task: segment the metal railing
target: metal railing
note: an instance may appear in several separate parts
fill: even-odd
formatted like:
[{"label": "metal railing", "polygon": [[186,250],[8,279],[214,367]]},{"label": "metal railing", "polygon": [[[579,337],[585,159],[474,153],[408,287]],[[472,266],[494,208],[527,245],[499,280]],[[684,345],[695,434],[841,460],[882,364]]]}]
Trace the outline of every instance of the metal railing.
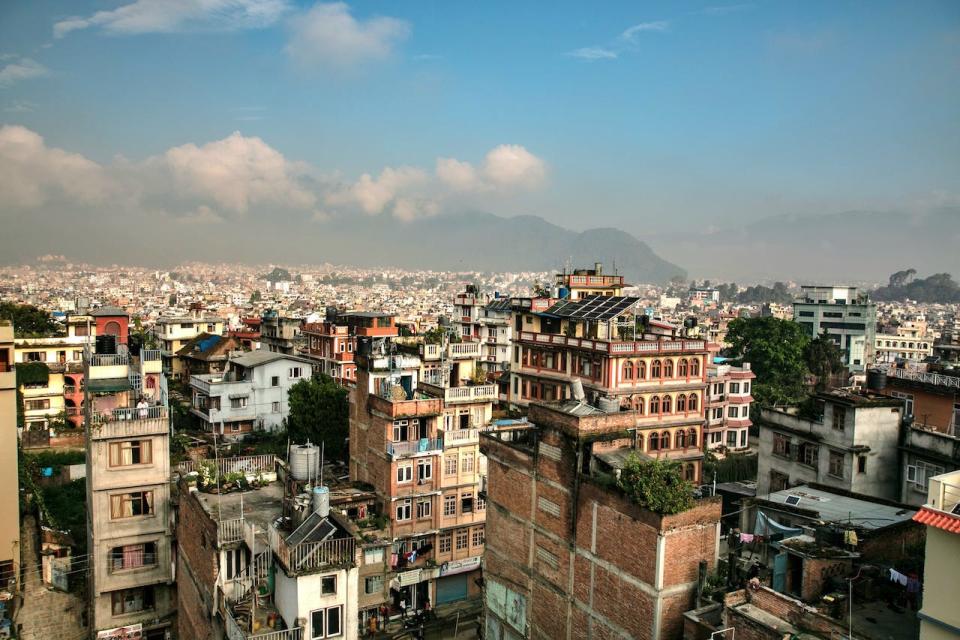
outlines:
[{"label": "metal railing", "polygon": [[141,361],[158,361],[162,359],[162,350],[158,349],[142,349],[140,352]]},{"label": "metal railing", "polygon": [[335,539],[318,542],[305,542],[291,547],[276,528],[271,526],[268,530],[270,546],[280,564],[287,572],[292,574],[311,571],[326,567],[349,565],[355,563],[355,541],[352,537]]},{"label": "metal railing", "polygon": [[92,419],[93,423],[98,424],[109,422],[154,419],[167,417],[167,407],[163,406],[152,406],[150,407],[117,408],[107,412],[96,412],[92,414]]},{"label": "metal railing", "polygon": [[245,521],[243,517],[226,520],[223,520],[218,523],[217,536],[218,545],[228,544],[244,540],[245,526]]},{"label": "metal railing", "polygon": [[388,455],[394,458],[442,450],[443,446],[443,439],[435,438],[433,439],[425,438],[420,440],[399,442],[388,442],[386,446]]},{"label": "metal railing", "polygon": [[956,389],[960,389],[960,377],[943,375],[938,373],[923,372],[905,369],[894,368],[890,370],[890,375],[896,378],[926,383]]},{"label": "metal railing", "polygon": [[129,355],[125,354],[94,354],[90,356],[90,367],[107,366],[124,366],[129,364]]},{"label": "metal railing", "polygon": [[226,621],[226,635],[229,640],[302,640],[304,637],[304,629],[301,627],[296,627],[288,630],[270,631],[254,633],[246,631],[234,617],[229,607],[224,607]]},{"label": "metal railing", "polygon": [[601,352],[616,354],[645,353],[694,353],[706,350],[706,342],[702,340],[658,340],[622,341],[578,338],[556,334],[547,334],[528,332],[521,332],[518,338],[522,341],[564,345]]},{"label": "metal railing", "polygon": [[197,471],[201,464],[217,463],[220,475],[238,472],[249,474],[272,472],[276,470],[276,457],[271,453],[251,456],[240,456],[225,458],[221,458],[217,460],[209,459],[197,461],[189,460],[181,462],[177,465],[176,470],[184,474]]}]

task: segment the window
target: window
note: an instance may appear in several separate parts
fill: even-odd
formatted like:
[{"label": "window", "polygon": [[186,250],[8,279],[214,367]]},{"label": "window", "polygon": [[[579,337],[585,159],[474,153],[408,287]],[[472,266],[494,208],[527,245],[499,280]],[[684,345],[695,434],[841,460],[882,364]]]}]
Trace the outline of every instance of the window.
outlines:
[{"label": "window", "polygon": [[661,413],[667,414],[672,412],[672,400],[670,396],[665,396],[662,398],[661,409]]},{"label": "window", "polygon": [[659,434],[655,432],[650,434],[649,439],[648,451],[655,451],[659,450]]},{"label": "window", "polygon": [[646,364],[644,361],[640,361],[637,365],[636,372],[636,377],[638,380],[642,380],[646,379]]},{"label": "window", "polygon": [[542,562],[550,568],[556,571],[559,567],[559,558],[554,554],[543,547],[537,546],[536,551],[536,556],[538,560]]},{"label": "window", "polygon": [[650,400],[650,409],[649,414],[656,414],[660,413],[660,400],[658,396],[653,396]]},{"label": "window", "polygon": [[381,593],[383,590],[384,577],[380,575],[378,576],[373,576],[365,578],[365,583],[364,587],[366,595]]},{"label": "window", "polygon": [[740,431],[740,447],[743,448],[747,447],[748,430],[745,429]]},{"label": "window", "polygon": [[687,440],[689,447],[696,447],[698,440],[698,433],[696,428],[691,428],[688,432]]},{"label": "window", "polygon": [[365,549],[364,553],[364,564],[369,565],[382,563],[384,559],[384,549],[382,547],[378,548]]},{"label": "window", "polygon": [[153,587],[143,587],[123,590],[111,593],[112,607],[112,615],[118,616],[145,611],[150,611],[154,609],[154,594]]},{"label": "window", "polygon": [[462,550],[468,548],[469,536],[469,529],[464,528],[456,530],[456,534],[455,547],[458,550]]},{"label": "window", "polygon": [[816,467],[818,463],[818,446],[811,443],[804,443],[800,445],[799,452],[798,461],[806,466]]},{"label": "window", "polygon": [[858,456],[858,473],[866,473],[866,466],[867,460],[866,456],[860,455],[862,456]]},{"label": "window", "polygon": [[418,478],[418,482],[421,482],[432,479],[432,459],[420,459],[417,463],[418,472],[417,476]]},{"label": "window", "polygon": [[688,403],[687,407],[688,411],[694,411],[698,410],[698,396],[692,392],[688,397]]},{"label": "window", "polygon": [[782,434],[774,433],[773,442],[773,454],[782,457],[790,457],[790,438]]},{"label": "window", "polygon": [[770,491],[773,492],[785,490],[789,487],[789,478],[788,476],[777,471],[771,470],[770,475]]},{"label": "window", "polygon": [[288,372],[288,377],[291,379],[298,379],[302,377],[302,367],[291,367]]},{"label": "window", "polygon": [[245,554],[244,550],[238,547],[231,550],[227,550],[224,552],[226,563],[225,575],[228,580],[237,577],[241,572],[244,564]]},{"label": "window", "polygon": [[271,385],[272,387],[276,387],[280,386],[279,376],[272,376],[271,379]]},{"label": "window", "polygon": [[689,368],[688,367],[688,361],[685,359],[681,359],[678,364],[678,377],[687,377]]},{"label": "window", "polygon": [[152,444],[150,440],[137,440],[130,441],[110,443],[110,467],[118,467],[145,464],[150,464],[152,461]]},{"label": "window", "polygon": [[474,453],[470,452],[464,454],[462,460],[462,471],[468,473],[473,472],[474,468]]},{"label": "window", "polygon": [[632,380],[634,377],[634,367],[632,361],[626,361],[623,366],[623,379],[628,380]]},{"label": "window", "polygon": [[677,448],[686,448],[686,432],[682,430],[677,432],[676,437],[675,443]]},{"label": "window", "polygon": [[445,532],[441,532],[439,536],[439,553],[450,553],[452,546],[452,534],[449,530]]},{"label": "window", "polygon": [[651,367],[651,377],[656,379],[661,377],[662,368],[662,364],[660,360],[654,360]]},{"label": "window", "polygon": [[734,405],[732,405],[728,407],[728,417],[731,418],[737,418],[738,416],[738,407]]},{"label": "window", "polygon": [[478,547],[484,544],[485,537],[484,526],[476,527],[472,530],[472,539],[471,543],[473,547]]},{"label": "window", "polygon": [[899,392],[894,391],[890,394],[897,398],[899,398],[905,401],[905,415],[910,416],[914,415],[914,396],[911,394],[907,394]]},{"label": "window", "polygon": [[456,516],[456,509],[457,495],[446,495],[444,497],[444,501],[443,516]]},{"label": "window", "polygon": [[485,511],[485,499],[479,496],[478,496],[475,502],[475,507],[476,511]]},{"label": "window", "polygon": [[112,548],[110,552],[110,571],[116,571],[153,566],[157,564],[156,542],[149,542],[147,543],[121,546]]},{"label": "window", "polygon": [[745,394],[749,394],[750,392],[750,384],[749,382],[745,382],[744,384],[743,382],[743,393]]},{"label": "window", "polygon": [[403,501],[397,502],[396,507],[396,518],[398,521],[402,521],[411,519],[411,502],[409,499]]},{"label": "window", "polygon": [[843,431],[845,427],[845,423],[846,411],[845,407],[834,405],[833,408],[833,417],[832,426],[834,430]]},{"label": "window", "polygon": [[397,467],[397,483],[399,484],[412,482],[412,465],[403,465]]},{"label": "window", "polygon": [[453,475],[457,474],[458,458],[456,454],[449,454],[445,456],[444,463],[444,471],[445,475]]},{"label": "window", "polygon": [[311,634],[310,638],[313,640],[340,636],[342,633],[342,606],[337,606],[324,609],[315,610],[311,612]]},{"label": "window", "polygon": [[337,579],[335,575],[330,575],[321,577],[321,595],[332,595],[337,593]]},{"label": "window", "polygon": [[926,493],[928,489],[928,478],[938,475],[943,474],[946,470],[942,467],[921,462],[919,462],[915,465],[908,465],[907,470],[907,482],[917,485],[914,489]]},{"label": "window", "polygon": [[669,431],[664,431],[661,433],[660,448],[663,449],[671,449],[671,435]]},{"label": "window", "polygon": [[732,394],[739,394],[740,392],[740,383],[738,382],[733,382],[729,383],[729,392]]},{"label": "window", "polygon": [[696,377],[700,375],[700,360],[697,358],[690,360],[690,377]]},{"label": "window", "polygon": [[676,406],[677,412],[685,412],[687,408],[687,400],[686,395],[680,394],[677,398],[677,402]]},{"label": "window", "polygon": [[428,499],[424,500],[419,500],[417,503],[417,519],[429,518],[432,513],[432,502]]},{"label": "window", "polygon": [[666,360],[664,363],[664,378],[673,378],[674,366],[672,360]]},{"label": "window", "polygon": [[461,513],[464,514],[473,512],[473,507],[474,505],[472,492],[465,492],[461,494]]},{"label": "window", "polygon": [[828,471],[830,475],[840,478],[844,478],[844,466],[845,456],[842,452],[832,451],[829,452],[829,467]]},{"label": "window", "polygon": [[730,448],[736,448],[737,442],[737,431],[730,430],[726,432],[727,437],[727,441],[726,445]]},{"label": "window", "polygon": [[110,495],[111,511],[111,519],[118,519],[131,517],[146,516],[153,514],[153,491],[140,491],[130,493]]},{"label": "window", "polygon": [[717,407],[712,410],[712,416],[713,420],[722,419],[723,415],[723,408],[721,407]]},{"label": "window", "polygon": [[237,398],[230,398],[231,404],[231,409],[238,409],[247,407],[248,401],[248,397],[241,397]]},{"label": "window", "polygon": [[24,361],[29,362],[46,362],[46,352],[40,351],[36,351],[34,352],[26,352],[24,355]]}]

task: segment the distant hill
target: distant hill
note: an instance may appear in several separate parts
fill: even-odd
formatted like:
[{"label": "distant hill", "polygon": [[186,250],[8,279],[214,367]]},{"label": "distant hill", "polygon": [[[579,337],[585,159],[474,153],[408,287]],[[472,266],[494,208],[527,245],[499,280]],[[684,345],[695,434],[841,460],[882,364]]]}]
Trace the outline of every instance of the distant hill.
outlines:
[{"label": "distant hill", "polygon": [[945,207],[927,214],[916,215],[899,212],[854,211],[823,215],[771,217],[746,225],[713,231],[694,230],[651,236],[662,253],[682,261],[694,276],[745,282],[761,280],[796,280],[844,283],[850,281],[886,282],[888,275],[906,263],[925,273],[960,272],[960,207]]},{"label": "distant hill", "polygon": [[363,257],[355,255],[348,259],[336,245],[324,247],[329,253],[327,261],[357,264],[390,264],[403,267],[448,270],[513,271],[552,270],[565,266],[586,267],[600,261],[611,274],[614,267],[632,283],[661,283],[675,276],[685,276],[685,270],[659,257],[648,245],[626,232],[611,228],[590,229],[579,233],[555,225],[535,216],[502,217],[487,213],[466,213],[425,218],[407,224],[386,217],[353,220],[348,228],[342,230],[340,239],[363,237],[369,247],[374,240],[383,250]]}]

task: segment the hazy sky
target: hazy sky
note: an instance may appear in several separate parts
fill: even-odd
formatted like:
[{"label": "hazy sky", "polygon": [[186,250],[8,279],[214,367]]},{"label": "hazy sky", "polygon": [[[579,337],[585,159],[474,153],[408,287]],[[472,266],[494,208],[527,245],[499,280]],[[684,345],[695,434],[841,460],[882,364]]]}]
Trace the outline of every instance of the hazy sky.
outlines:
[{"label": "hazy sky", "polygon": [[660,2],[387,2],[319,3],[281,0],[8,0],[0,4],[0,217],[8,220],[7,242],[15,242],[29,220],[120,223],[131,210],[189,230],[199,223],[209,230],[267,214],[305,225],[329,225],[340,216],[389,215],[405,219],[470,208],[506,215],[534,214],[573,229],[616,225],[641,237],[692,228],[726,228],[766,216],[820,214],[852,209],[909,210],[960,203],[960,2]]}]

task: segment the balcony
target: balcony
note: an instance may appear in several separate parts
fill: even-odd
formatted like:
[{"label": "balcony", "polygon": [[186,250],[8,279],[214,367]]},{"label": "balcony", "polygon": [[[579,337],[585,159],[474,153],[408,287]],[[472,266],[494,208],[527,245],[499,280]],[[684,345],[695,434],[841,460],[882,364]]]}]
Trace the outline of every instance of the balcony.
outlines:
[{"label": "balcony", "polygon": [[906,369],[894,368],[889,371],[891,376],[899,379],[929,384],[954,389],[960,389],[960,377],[943,375],[944,374],[917,371]]},{"label": "balcony", "polygon": [[368,403],[370,409],[386,415],[390,418],[398,418],[439,415],[442,409],[442,400],[438,398],[421,398],[409,400],[393,401],[377,396],[370,396]]},{"label": "balcony", "polygon": [[466,429],[460,429],[442,430],[442,440],[444,449],[455,446],[460,446],[476,444],[479,442],[479,429],[475,428],[468,428]]},{"label": "balcony", "polygon": [[439,438],[424,438],[420,440],[396,442],[388,442],[386,445],[386,453],[393,459],[416,456],[422,454],[435,454],[440,452],[443,448],[443,440]]},{"label": "balcony", "polygon": [[478,385],[476,386],[468,386],[452,387],[444,389],[444,401],[448,404],[480,402],[494,402],[498,400],[498,389],[497,385]]},{"label": "balcony", "polygon": [[452,359],[473,359],[481,357],[481,343],[477,342],[463,342],[461,343],[453,343],[448,345],[448,356]]},{"label": "balcony", "polygon": [[108,367],[125,366],[129,365],[129,355],[125,353],[120,353],[116,354],[94,354],[90,356],[90,367]]},{"label": "balcony", "polygon": [[252,633],[246,630],[234,617],[228,608],[224,609],[225,617],[226,637],[230,640],[302,640],[305,638],[303,627],[296,627],[292,629],[282,630],[272,630]]},{"label": "balcony", "polygon": [[614,341],[602,339],[595,340],[583,338],[570,337],[558,334],[546,334],[530,332],[520,332],[519,341],[541,344],[547,344],[571,347],[617,356],[630,355],[650,355],[692,353],[700,353],[706,351],[706,342],[702,340],[664,340]]},{"label": "balcony", "polygon": [[243,517],[220,521],[217,530],[217,542],[218,546],[239,542],[245,540],[245,521]]},{"label": "balcony", "polygon": [[294,575],[332,567],[348,566],[355,563],[355,538],[337,538],[320,542],[305,542],[289,547],[283,535],[272,525],[268,530],[270,546],[279,563],[288,575]]},{"label": "balcony", "polygon": [[148,435],[163,435],[169,433],[167,407],[160,406],[141,408],[127,408],[115,409],[110,412],[97,412],[92,415],[91,439],[98,440]]}]

